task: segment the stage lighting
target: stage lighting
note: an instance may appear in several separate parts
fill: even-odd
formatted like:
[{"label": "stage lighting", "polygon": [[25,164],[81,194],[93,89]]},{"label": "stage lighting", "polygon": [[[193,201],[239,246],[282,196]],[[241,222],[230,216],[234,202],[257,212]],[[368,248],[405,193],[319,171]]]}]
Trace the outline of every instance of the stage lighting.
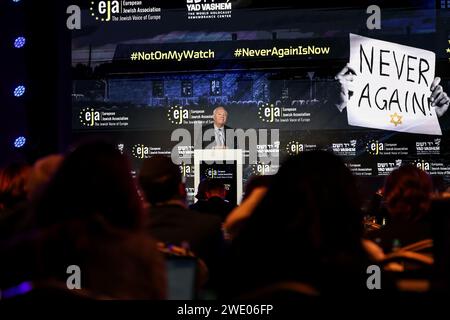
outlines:
[{"label": "stage lighting", "polygon": [[16,48],[20,48],[24,47],[24,46],[26,42],[26,41],[25,37],[24,37],[20,36],[22,37],[17,37],[14,42],[14,47]]},{"label": "stage lighting", "polygon": [[18,137],[17,137],[14,142],[14,147],[17,148],[21,148],[25,145],[26,141],[26,138],[22,136]]},{"label": "stage lighting", "polygon": [[16,3],[17,3],[21,1],[22,0],[11,0]]},{"label": "stage lighting", "polygon": [[17,97],[21,97],[25,92],[25,86],[21,85],[19,86],[17,86],[14,90],[14,96]]}]

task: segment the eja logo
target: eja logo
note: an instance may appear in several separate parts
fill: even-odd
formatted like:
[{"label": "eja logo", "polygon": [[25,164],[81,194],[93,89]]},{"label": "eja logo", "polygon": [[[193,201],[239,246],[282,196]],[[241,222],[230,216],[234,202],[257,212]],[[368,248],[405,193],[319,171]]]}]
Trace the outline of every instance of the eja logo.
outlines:
[{"label": "eja logo", "polygon": [[212,179],[217,178],[218,173],[216,169],[210,168],[205,171],[205,176],[208,178]]},{"label": "eja logo", "polygon": [[112,13],[113,14],[118,14],[122,12],[121,4],[122,3],[116,0],[112,1],[105,1],[101,0],[103,1],[98,1],[98,4],[94,3],[96,2],[91,0],[90,7],[91,16],[95,17],[96,20],[106,21],[107,22],[111,20]]},{"label": "eja logo", "polygon": [[272,104],[267,104],[260,106],[258,112],[258,117],[264,122],[271,123],[275,122],[275,120],[281,116],[281,108],[277,107]]},{"label": "eja logo", "polygon": [[101,120],[100,112],[96,111],[92,108],[82,108],[79,115],[80,122],[83,126],[92,127],[96,124],[95,123]]},{"label": "eja logo", "polygon": [[421,159],[418,159],[414,161],[414,165],[418,168],[424,171],[429,171],[430,169],[430,163],[426,161]]},{"label": "eja logo", "polygon": [[290,155],[295,155],[300,153],[304,151],[304,146],[303,144],[296,141],[291,141],[287,144],[286,149],[287,153]]},{"label": "eja logo", "polygon": [[256,164],[252,165],[252,174],[255,175],[270,175],[275,173],[275,171],[273,167],[269,164],[265,164],[261,162],[257,162]]},{"label": "eja logo", "polygon": [[371,155],[378,155],[379,153],[384,151],[384,143],[380,142],[376,140],[372,140],[368,142],[366,146],[366,151]]},{"label": "eja logo", "polygon": [[185,123],[189,118],[190,113],[188,109],[182,108],[184,107],[180,106],[175,105],[177,106],[172,106],[169,110],[167,115],[169,120],[172,124],[176,124],[180,125]]},{"label": "eja logo", "polygon": [[139,159],[143,159],[148,158],[151,154],[151,148],[142,144],[137,144],[132,147],[132,154],[135,158]]},{"label": "eja logo", "polygon": [[193,168],[195,168],[191,165],[188,165],[183,162],[179,167],[180,169],[180,171],[183,177],[186,177],[192,174],[193,172]]}]

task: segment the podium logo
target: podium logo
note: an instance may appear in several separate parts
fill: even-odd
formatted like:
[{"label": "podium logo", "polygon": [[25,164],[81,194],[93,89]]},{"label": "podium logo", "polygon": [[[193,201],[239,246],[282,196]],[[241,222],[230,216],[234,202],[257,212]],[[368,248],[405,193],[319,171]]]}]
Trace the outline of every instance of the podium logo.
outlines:
[{"label": "podium logo", "polygon": [[184,162],[179,166],[180,170],[180,171],[183,177],[186,177],[192,175],[193,171],[193,166],[189,165],[186,165]]},{"label": "podium logo", "polygon": [[304,151],[304,144],[300,143],[296,141],[291,141],[287,144],[286,149],[287,153],[290,155],[295,155],[300,153]]},{"label": "podium logo", "polygon": [[366,150],[369,154],[373,155],[377,155],[384,151],[385,149],[384,143],[374,140],[372,140],[368,142],[366,146]]},{"label": "podium logo", "polygon": [[149,147],[142,144],[137,144],[132,147],[132,154],[135,158],[140,159],[144,159],[150,156],[151,154],[150,150],[151,151]]},{"label": "podium logo", "polygon": [[205,176],[210,179],[212,179],[217,178],[218,174],[218,171],[216,169],[210,168],[205,171]]},{"label": "podium logo", "polygon": [[80,122],[83,126],[92,127],[94,126],[96,121],[100,121],[101,119],[100,112],[96,111],[92,108],[83,108],[80,112],[79,116]]},{"label": "podium logo", "polygon": [[258,110],[258,116],[261,120],[262,121],[268,123],[272,123],[281,116],[281,108],[277,107],[272,104],[265,104],[261,106],[260,106]]},{"label": "podium logo", "polygon": [[116,1],[99,1],[96,3],[95,1],[91,1],[90,6],[90,12],[91,16],[95,18],[97,20],[109,22],[111,19],[112,14],[117,14],[121,13],[121,6],[119,1],[115,0]]},{"label": "podium logo", "polygon": [[190,112],[189,110],[184,108],[181,106],[171,106],[169,110],[167,115],[169,120],[172,124],[182,125],[182,124],[186,123],[189,118]]},{"label": "podium logo", "polygon": [[402,159],[396,159],[395,162],[395,166],[397,167],[401,167],[403,162]]},{"label": "podium logo", "polygon": [[430,163],[424,160],[418,159],[414,161],[414,165],[418,168],[424,171],[429,171],[430,169]]}]

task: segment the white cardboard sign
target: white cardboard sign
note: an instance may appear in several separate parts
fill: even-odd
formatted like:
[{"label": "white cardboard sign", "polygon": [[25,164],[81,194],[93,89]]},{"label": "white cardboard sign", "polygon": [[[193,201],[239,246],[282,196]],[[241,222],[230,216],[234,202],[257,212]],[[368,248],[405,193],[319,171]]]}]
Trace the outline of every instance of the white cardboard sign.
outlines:
[{"label": "white cardboard sign", "polygon": [[352,86],[353,95],[349,101],[347,107],[348,121],[349,125],[403,132],[436,135],[442,135],[438,119],[434,108],[429,101],[431,94],[430,88],[435,76],[435,54],[430,51],[360,36],[350,33],[350,65],[356,73]]}]

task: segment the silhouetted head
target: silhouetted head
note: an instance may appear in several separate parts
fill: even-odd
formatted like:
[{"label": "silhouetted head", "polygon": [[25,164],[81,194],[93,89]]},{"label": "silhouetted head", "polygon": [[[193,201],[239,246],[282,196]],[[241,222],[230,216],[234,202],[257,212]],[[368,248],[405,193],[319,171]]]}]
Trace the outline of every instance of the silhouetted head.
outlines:
[{"label": "silhouetted head", "polygon": [[197,189],[197,193],[195,196],[196,199],[199,200],[206,200],[206,194],[205,194],[208,182],[208,179],[202,179],[199,184]]},{"label": "silhouetted head", "polygon": [[253,216],[256,223],[268,223],[264,227],[271,228],[273,236],[297,241],[311,249],[324,249],[328,250],[336,246],[351,244],[360,238],[362,231],[362,217],[360,211],[360,203],[354,179],[350,171],[338,157],[330,153],[318,151],[304,153],[287,159],[274,177],[265,198],[257,208]]},{"label": "silhouetted head", "polygon": [[431,195],[433,190],[433,186],[431,178],[427,173],[413,165],[405,165],[393,171],[386,179],[384,189],[384,195],[387,208],[392,219],[407,221],[417,221],[424,217],[429,211],[431,204]]},{"label": "silhouetted head", "polygon": [[139,182],[147,200],[150,204],[155,205],[172,200],[185,200],[186,194],[184,185],[182,179],[180,168],[172,162],[172,161],[169,157],[161,156],[155,156],[148,159],[145,159],[141,167],[139,175]]},{"label": "silhouetted head", "polygon": [[122,228],[135,228],[140,226],[143,221],[142,203],[137,192],[137,188],[131,175],[131,170],[127,160],[114,146],[101,142],[92,142],[81,145],[67,155],[45,190],[42,195],[37,201],[36,208],[39,225],[46,226],[70,220],[79,220],[99,218],[114,226]]},{"label": "silhouetted head", "polygon": [[[353,176],[341,159],[330,153],[318,151],[304,153],[288,158],[281,166],[278,172],[273,178],[266,194],[234,241],[236,251],[240,259],[238,267],[242,275],[242,285],[244,290],[281,281],[307,281],[323,288],[336,285],[341,286],[343,281],[349,287],[366,285],[356,278],[363,272],[362,262],[365,258],[361,243],[363,226],[358,193]],[[258,272],[260,265],[264,265],[264,269]]]},{"label": "silhouetted head", "polygon": [[218,197],[224,199],[225,199],[226,195],[226,189],[224,183],[217,179],[209,179],[207,183],[206,188],[205,195],[206,193],[206,198],[209,199],[213,197]]}]

